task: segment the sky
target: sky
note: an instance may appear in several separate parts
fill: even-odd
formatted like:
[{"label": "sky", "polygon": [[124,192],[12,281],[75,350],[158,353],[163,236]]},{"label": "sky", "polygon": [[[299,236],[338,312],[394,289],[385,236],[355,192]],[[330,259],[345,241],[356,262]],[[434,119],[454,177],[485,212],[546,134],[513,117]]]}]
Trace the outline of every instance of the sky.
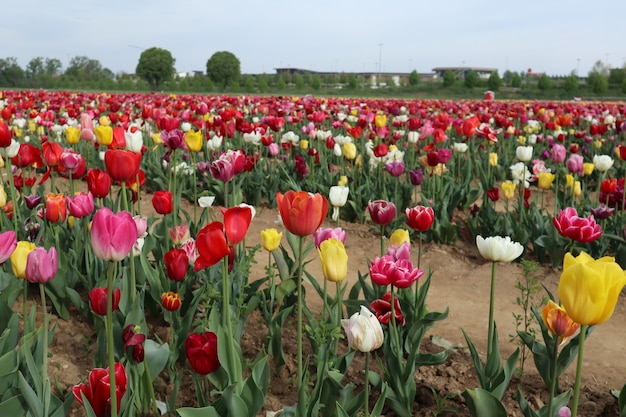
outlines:
[{"label": "sky", "polygon": [[98,60],[102,66],[116,73],[134,73],[142,51],[155,46],[167,50],[174,56],[176,72],[206,71],[206,62],[214,52],[229,51],[239,58],[243,74],[275,74],[275,68],[291,67],[332,72],[409,72],[430,73],[434,67],[456,66],[497,68],[501,76],[506,70],[563,75],[576,71],[584,77],[598,60],[611,67],[622,67],[626,61],[626,0],[569,1],[543,0],[512,1],[508,0],[446,0],[440,1],[400,0],[387,2],[367,0],[274,1],[147,0],[66,1],[30,0],[2,5],[0,31],[0,58],[15,57],[22,68],[34,57],[57,58],[62,62],[64,71],[72,57],[83,56]]}]

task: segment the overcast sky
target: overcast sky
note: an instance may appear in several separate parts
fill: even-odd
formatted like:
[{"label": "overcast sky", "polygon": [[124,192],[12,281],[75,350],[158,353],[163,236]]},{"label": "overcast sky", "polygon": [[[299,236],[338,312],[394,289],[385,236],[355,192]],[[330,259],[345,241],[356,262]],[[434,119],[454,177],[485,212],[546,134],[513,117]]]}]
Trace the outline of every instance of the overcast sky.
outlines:
[{"label": "overcast sky", "polygon": [[230,51],[240,59],[242,73],[275,73],[275,67],[296,67],[320,71],[369,72],[429,72],[437,66],[467,66],[497,68],[501,75],[505,70],[543,72],[552,75],[566,75],[575,70],[585,76],[598,59],[612,67],[623,66],[626,58],[626,0],[533,0],[517,1],[505,0],[381,1],[361,0],[273,1],[131,0],[65,1],[31,0],[26,2],[11,1],[2,6],[0,30],[0,58],[15,57],[23,69],[33,57],[58,58],[65,69],[72,56],[87,56],[114,72],[134,73],[141,51],[154,46],[171,51],[177,72],[206,71],[206,60],[216,51]]}]

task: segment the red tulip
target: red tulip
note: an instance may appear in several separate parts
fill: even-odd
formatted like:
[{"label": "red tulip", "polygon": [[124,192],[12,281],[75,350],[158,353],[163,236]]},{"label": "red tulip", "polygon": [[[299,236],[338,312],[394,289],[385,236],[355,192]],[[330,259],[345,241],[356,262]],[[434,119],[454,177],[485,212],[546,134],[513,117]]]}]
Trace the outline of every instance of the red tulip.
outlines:
[{"label": "red tulip", "polygon": [[[12,139],[12,133],[8,125],[4,121],[0,120],[0,147],[5,148],[11,145]],[[7,110],[5,109],[7,108],[3,109],[3,116],[4,114],[4,110]]]},{"label": "red tulip", "polygon": [[171,291],[162,293],[161,301],[164,308],[168,311],[172,312],[178,310],[182,304],[182,300],[179,294]]},{"label": "red tulip", "polygon": [[185,342],[185,350],[187,358],[193,370],[197,373],[203,375],[207,375],[217,370],[220,366],[218,355],[218,347],[216,334],[212,332],[205,332],[200,334],[195,333],[189,334]]},{"label": "red tulip", "polygon": [[86,171],[86,163],[85,159],[83,155],[70,149],[67,149],[62,153],[61,158],[61,164],[57,168],[59,174],[65,178],[69,178],[70,176],[75,179],[82,178]]},{"label": "red tulip", "polygon": [[45,216],[47,220],[54,223],[57,222],[62,222],[66,219],[67,215],[66,198],[64,194],[55,194],[51,193],[46,196],[45,207]]},{"label": "red tulip", "polygon": [[434,212],[431,207],[419,206],[414,207],[406,209],[407,223],[411,228],[415,230],[420,232],[424,232],[431,228],[434,221]]},{"label": "red tulip", "polygon": [[173,197],[171,192],[166,190],[159,190],[154,193],[152,199],[152,203],[154,208],[157,213],[163,215],[171,213],[173,210]]},{"label": "red tulip", "polygon": [[[97,417],[107,417],[111,415],[110,380],[110,373],[108,368],[95,368],[89,373],[88,383],[84,384],[80,384],[72,387],[73,394],[79,403],[84,406],[83,396],[86,398]],[[116,390],[117,409],[119,410],[122,398],[126,392],[127,386],[127,378],[125,369],[121,362],[116,362],[114,368]]]},{"label": "red tulip", "polygon": [[313,194],[303,191],[295,191],[291,190],[284,194],[280,193],[276,193],[276,200],[283,223],[290,232],[298,236],[305,236],[313,234],[322,224],[327,214],[329,203],[325,196],[318,193]]},{"label": "red tulip", "polygon": [[111,184],[112,180],[108,173],[99,169],[91,169],[87,172],[86,179],[88,189],[93,195],[93,197],[98,198],[102,198],[106,197],[109,193],[111,188]]},{"label": "red tulip", "polygon": [[228,209],[222,209],[224,220],[224,229],[228,244],[232,246],[236,245],[243,241],[248,230],[252,219],[252,210],[248,207],[243,207],[239,206]]},{"label": "red tulip", "polygon": [[44,164],[40,150],[36,147],[30,144],[26,143],[21,143],[18,153],[12,160],[13,164],[21,168],[30,167],[36,168],[40,168],[44,166]]},{"label": "red tulip", "polygon": [[[93,312],[98,315],[102,316],[106,316],[107,312],[107,298],[108,292],[107,288],[94,287],[88,294],[90,302],[90,306]],[[118,308],[121,295],[121,292],[119,288],[115,288],[113,292],[112,303],[112,311],[114,311]]]},{"label": "red tulip", "polygon": [[[382,299],[375,300],[370,304],[370,308],[374,313],[381,324],[388,325],[391,317],[391,294],[392,293],[388,292],[383,295]],[[395,323],[402,326],[405,325],[405,317],[403,316],[401,308],[398,297],[394,297],[394,317]]]},{"label": "red tulip", "polygon": [[383,226],[388,225],[394,219],[396,212],[396,208],[393,203],[382,200],[375,200],[368,202],[367,210],[373,222],[378,225]]},{"label": "red tulip", "polygon": [[229,254],[230,250],[223,229],[223,223],[215,221],[211,223],[200,230],[196,237],[196,247],[198,252],[198,256],[194,264],[194,271],[198,271],[217,264],[220,260]]},{"label": "red tulip", "polygon": [[105,152],[105,163],[106,169],[112,180],[123,182],[134,180],[138,173],[141,164],[142,154],[122,149],[110,149]]},{"label": "red tulip", "polygon": [[44,159],[46,164],[50,167],[57,167],[61,162],[61,157],[63,153],[63,149],[58,143],[49,141],[42,144],[43,154]]},{"label": "red tulip", "polygon": [[128,352],[129,348],[133,359],[137,363],[143,362],[145,355],[143,344],[146,338],[144,334],[140,333],[140,327],[134,324],[130,324],[126,326],[122,333],[122,340],[124,343],[124,350]]},{"label": "red tulip", "polygon": [[495,202],[499,200],[499,188],[497,187],[490,188],[492,189],[487,190],[487,195],[489,199]]},{"label": "red tulip", "polygon": [[168,278],[174,281],[178,282],[183,281],[186,276],[189,263],[189,259],[185,251],[177,248],[173,248],[167,252],[164,256],[164,262]]},{"label": "red tulip", "polygon": [[95,256],[101,259],[111,261],[120,261],[128,256],[138,237],[138,232],[136,224],[129,212],[123,211],[115,214],[107,207],[102,207],[96,213],[93,219],[91,230],[91,242]]}]

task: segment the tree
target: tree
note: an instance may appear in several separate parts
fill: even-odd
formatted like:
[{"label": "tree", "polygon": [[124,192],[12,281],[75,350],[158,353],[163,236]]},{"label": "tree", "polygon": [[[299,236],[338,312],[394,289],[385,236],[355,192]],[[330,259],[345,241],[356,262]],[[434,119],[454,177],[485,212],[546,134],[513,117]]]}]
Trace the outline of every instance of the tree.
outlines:
[{"label": "tree", "polygon": [[599,72],[593,70],[589,72],[587,79],[587,84],[591,89],[593,93],[597,94],[601,94],[607,91],[608,87],[608,82],[606,77],[605,77]]},{"label": "tree", "polygon": [[175,73],[175,60],[169,51],[161,48],[153,47],[142,52],[135,71],[137,76],[145,80],[153,90],[158,90],[161,84],[172,79]]},{"label": "tree", "polygon": [[499,75],[497,70],[489,76],[488,81],[488,88],[493,91],[498,91],[502,85],[502,80]]},{"label": "tree", "polygon": [[54,76],[59,75],[61,74],[62,64],[60,60],[56,58],[47,58],[45,59],[45,63],[44,65],[46,74],[50,76]]},{"label": "tree", "polygon": [[358,84],[358,80],[355,74],[354,73],[350,73],[348,76],[347,83],[347,87],[352,90],[356,89]]},{"label": "tree", "polygon": [[225,88],[234,81],[238,81],[241,74],[240,63],[239,59],[233,54],[227,51],[220,51],[213,54],[206,63],[206,69],[208,77],[216,84]]},{"label": "tree", "polygon": [[550,78],[545,74],[544,74],[539,78],[537,86],[540,90],[545,91],[551,88],[552,87],[552,83]]},{"label": "tree", "polygon": [[477,86],[480,80],[478,74],[474,71],[473,70],[468,72],[465,75],[465,79],[464,83],[467,88],[472,88]]},{"label": "tree", "polygon": [[409,86],[414,87],[418,85],[419,83],[419,76],[416,70],[414,70],[409,74],[408,81]]},{"label": "tree", "polygon": [[311,84],[311,88],[316,91],[320,89],[321,85],[321,80],[319,76],[320,75],[315,75],[312,77]]},{"label": "tree", "polygon": [[623,83],[626,78],[626,70],[623,68],[611,68],[610,71],[608,79],[608,83],[611,85],[619,86]]},{"label": "tree", "polygon": [[24,72],[20,66],[19,66],[15,57],[9,57],[5,59],[0,59],[0,85],[15,87],[21,82],[24,77]]},{"label": "tree", "polygon": [[573,71],[572,71],[569,76],[565,79],[563,87],[565,91],[570,93],[577,92],[579,87],[579,79],[575,72]]},{"label": "tree", "polygon": [[31,79],[34,79],[40,77],[45,73],[44,60],[42,57],[35,57],[30,60],[25,69],[26,76]]},{"label": "tree", "polygon": [[516,88],[520,88],[522,84],[522,79],[519,73],[513,73],[511,77],[510,86]]},{"label": "tree", "polygon": [[455,75],[452,71],[448,70],[447,72],[446,70],[443,76],[443,87],[449,87],[454,85],[456,81],[456,79]]}]

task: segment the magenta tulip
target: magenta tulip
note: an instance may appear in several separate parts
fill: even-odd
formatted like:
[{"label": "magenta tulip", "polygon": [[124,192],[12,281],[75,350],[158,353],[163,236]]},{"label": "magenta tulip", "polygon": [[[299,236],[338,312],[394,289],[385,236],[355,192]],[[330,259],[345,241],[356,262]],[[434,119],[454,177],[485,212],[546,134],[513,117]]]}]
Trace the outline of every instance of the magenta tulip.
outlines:
[{"label": "magenta tulip", "polygon": [[26,278],[30,283],[46,283],[56,276],[58,269],[58,256],[56,248],[52,246],[47,252],[43,247],[38,247],[28,253],[25,272]]},{"label": "magenta tulip", "polygon": [[129,254],[138,237],[138,233],[137,226],[130,213],[125,211],[115,214],[107,207],[103,207],[97,211],[93,219],[91,230],[91,241],[94,253],[100,259],[111,261],[121,261]]},{"label": "magenta tulip", "polygon": [[81,192],[76,194],[72,197],[67,197],[67,206],[69,213],[73,216],[77,218],[81,218],[85,217],[89,215],[93,212],[94,208],[94,201],[93,194],[90,192],[87,193]]},{"label": "magenta tulip", "polygon": [[8,259],[9,259],[11,255],[17,246],[17,240],[16,233],[11,230],[6,232],[0,233],[0,265],[4,263]]}]

